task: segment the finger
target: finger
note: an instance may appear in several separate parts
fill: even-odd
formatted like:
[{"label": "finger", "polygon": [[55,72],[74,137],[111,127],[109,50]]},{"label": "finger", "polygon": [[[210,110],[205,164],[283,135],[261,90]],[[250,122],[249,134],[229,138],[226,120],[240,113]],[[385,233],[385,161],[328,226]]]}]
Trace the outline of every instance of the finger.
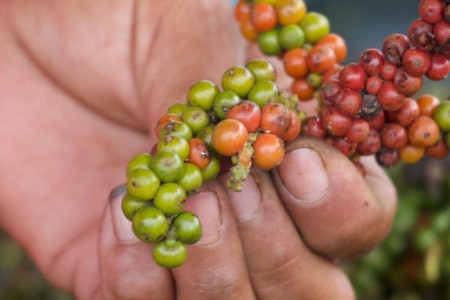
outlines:
[{"label": "finger", "polygon": [[185,209],[193,212],[200,218],[203,228],[203,236],[199,243],[188,247],[188,258],[182,266],[173,270],[177,291],[177,299],[254,299],[254,296],[245,263],[244,255],[226,192],[219,182],[206,183],[201,193],[188,199]]},{"label": "finger", "polygon": [[99,258],[103,296],[107,299],[174,299],[174,286],[170,271],[160,267],[152,260],[152,246],[139,241],[134,235],[131,228],[131,223],[126,219],[121,210],[121,200],[125,189],[122,187],[111,194],[112,196],[105,209],[99,242]]},{"label": "finger", "polygon": [[286,147],[287,153],[285,159],[274,173],[274,178],[283,200],[291,216],[295,222],[305,241],[315,251],[328,257],[344,259],[354,258],[366,253],[385,238],[391,227],[396,209],[396,194],[394,186],[384,172],[375,164],[368,164],[365,178],[361,177],[351,161],[325,142],[309,138],[301,138]]},{"label": "finger", "polygon": [[329,260],[314,253],[303,243],[296,229],[289,216],[284,209],[270,178],[266,173],[254,171],[244,184],[243,192],[228,191],[238,225],[246,257],[247,265],[254,289],[258,299],[355,299],[350,282],[340,268]]}]

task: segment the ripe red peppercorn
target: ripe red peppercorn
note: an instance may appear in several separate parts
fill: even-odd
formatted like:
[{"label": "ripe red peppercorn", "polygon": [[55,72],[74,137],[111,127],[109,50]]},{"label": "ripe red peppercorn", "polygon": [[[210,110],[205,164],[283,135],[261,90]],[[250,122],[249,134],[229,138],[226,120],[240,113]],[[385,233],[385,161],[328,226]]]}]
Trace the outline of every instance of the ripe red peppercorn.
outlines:
[{"label": "ripe red peppercorn", "polygon": [[329,81],[333,80],[337,80],[339,79],[339,75],[340,71],[344,68],[341,65],[337,64],[334,65],[334,66],[324,73],[323,72],[322,79],[322,83],[326,83]]},{"label": "ripe red peppercorn", "polygon": [[251,12],[251,7],[249,3],[244,2],[240,2],[236,4],[234,11],[234,15],[235,19],[239,21],[244,17],[249,17]]},{"label": "ripe red peppercorn", "polygon": [[324,103],[324,104],[328,106],[334,104],[334,100],[338,93],[340,92],[341,88],[339,81],[335,80],[331,80],[322,85],[319,91],[320,98]]},{"label": "ripe red peppercorn", "polygon": [[382,47],[382,51],[386,59],[390,62],[396,65],[400,65],[402,61],[403,53],[410,48],[410,43],[409,45],[408,37],[402,34],[390,34],[385,40]]},{"label": "ripe red peppercorn", "polygon": [[190,140],[189,141],[189,155],[187,160],[191,163],[195,165],[199,168],[202,169],[208,166],[209,162],[210,164],[211,156],[208,147],[204,141],[198,138],[194,138]]},{"label": "ripe red peppercorn", "polygon": [[288,111],[290,112],[292,117],[291,118],[292,121],[291,124],[286,132],[282,137],[283,141],[292,141],[296,139],[299,135],[301,131],[302,127],[302,125],[299,118],[293,111]]},{"label": "ripe red peppercorn", "polygon": [[405,163],[409,164],[413,164],[419,161],[425,154],[425,148],[416,146],[409,144],[408,145],[400,150],[400,159]]},{"label": "ripe red peppercorn", "polygon": [[345,137],[349,142],[353,143],[357,143],[361,142],[366,139],[369,133],[370,129],[369,124],[366,120],[362,119],[358,118],[360,119],[353,119],[352,124],[349,131],[345,136]]},{"label": "ripe red peppercorn", "polygon": [[384,80],[389,81],[393,80],[394,77],[397,70],[397,66],[392,63],[388,62],[387,62],[381,67],[380,74]]},{"label": "ripe red peppercorn", "polygon": [[356,149],[357,143],[353,143],[349,141],[342,137],[336,137],[331,139],[331,145],[332,145],[343,154],[348,157],[349,157],[355,153],[356,151]]},{"label": "ripe red peppercorn", "polygon": [[416,100],[419,107],[420,113],[420,115],[425,116],[432,117],[434,113],[434,112],[439,105],[440,104],[440,100],[435,96],[430,94],[425,94],[423,95],[422,95]]},{"label": "ripe red peppercorn", "polygon": [[253,160],[254,165],[263,170],[268,170],[280,164],[284,157],[285,151],[284,144],[282,140],[277,136],[273,134],[267,133],[263,133],[258,136],[253,144],[254,153]]},{"label": "ripe red peppercorn", "polygon": [[338,111],[336,108],[331,107],[324,110],[323,115],[323,122],[326,129],[331,135],[336,136],[344,136],[350,129],[352,122],[351,118],[346,116]]},{"label": "ripe red peppercorn", "polygon": [[248,132],[255,132],[260,127],[261,115],[261,111],[258,105],[251,101],[245,100],[233,106],[227,111],[226,118],[229,119],[234,119],[239,121],[243,123],[247,129]]},{"label": "ripe red peppercorn", "polygon": [[445,8],[445,4],[443,1],[439,0],[422,0],[419,5],[418,9],[419,15],[424,21],[429,23],[431,24],[435,24],[440,21],[442,20],[443,14]]},{"label": "ripe red peppercorn", "polygon": [[159,119],[156,126],[155,127],[154,131],[156,138],[160,139],[159,138],[160,132],[162,128],[166,126],[166,125],[175,121],[181,121],[181,119],[178,115],[172,114],[165,114]]},{"label": "ripe red peppercorn", "polygon": [[341,36],[334,33],[330,33],[324,37],[317,42],[317,45],[326,45],[332,48],[336,55],[337,61],[337,62],[341,62],[346,58],[347,52],[347,46],[345,41]]},{"label": "ripe red peppercorn", "polygon": [[353,117],[360,111],[362,104],[362,99],[361,94],[352,89],[346,88],[340,90],[336,96],[334,100],[335,106],[341,113],[349,117]]},{"label": "ripe red peppercorn", "polygon": [[381,87],[383,82],[381,78],[377,76],[372,76],[367,79],[365,87],[366,92],[372,95],[376,95],[379,91]]},{"label": "ripe red peppercorn", "polygon": [[407,133],[404,127],[396,123],[391,123],[385,125],[382,130],[380,135],[383,146],[390,149],[400,149],[406,146],[408,142]]},{"label": "ripe red peppercorn", "polygon": [[367,76],[365,70],[358,64],[352,63],[345,66],[341,71],[339,75],[339,79],[341,86],[345,88],[349,88],[355,91],[361,91],[364,87]]},{"label": "ripe red peppercorn", "polygon": [[214,149],[220,154],[227,156],[231,156],[239,152],[248,140],[248,133],[246,128],[244,124],[237,120],[229,119],[225,119],[218,123],[214,128],[212,135],[211,142]]},{"label": "ripe red peppercorn", "polygon": [[358,144],[357,149],[357,153],[364,156],[372,155],[376,153],[380,150],[381,146],[381,141],[380,136],[376,130],[371,129],[365,140],[364,140]]},{"label": "ripe red peppercorn", "polygon": [[268,31],[272,29],[276,26],[277,20],[276,12],[273,6],[267,3],[259,3],[254,5],[251,12],[251,21],[255,29],[259,32],[263,32]]},{"label": "ripe red peppercorn", "polygon": [[417,48],[422,50],[429,51],[434,48],[436,43],[433,32],[433,26],[419,18],[411,23],[408,29],[408,36],[409,40],[413,46]]},{"label": "ripe red peppercorn", "polygon": [[416,146],[423,147],[427,147],[431,146],[437,142],[440,138],[440,134],[438,125],[432,118],[424,116],[420,116],[412,123],[408,130],[408,139],[410,143]]},{"label": "ripe red peppercorn", "polygon": [[422,76],[413,76],[411,75],[402,68],[398,68],[393,80],[394,84],[399,91],[408,97],[412,96],[418,91],[419,91],[422,86],[423,81]]},{"label": "ripe red peppercorn", "polygon": [[427,155],[436,159],[444,159],[449,153],[449,149],[444,139],[441,138],[437,143],[427,148],[426,149],[426,153]]},{"label": "ripe red peppercorn", "polygon": [[359,63],[369,76],[374,76],[380,74],[381,70],[382,67],[385,62],[385,59],[383,54],[380,50],[376,49],[366,49],[362,54],[359,59]]},{"label": "ripe red peppercorn", "polygon": [[425,74],[428,70],[430,68],[431,62],[430,54],[426,51],[414,48],[412,48],[407,50],[404,54],[402,61],[403,66],[406,72],[413,76],[420,76]]},{"label": "ripe red peppercorn", "polygon": [[400,160],[400,154],[398,150],[392,149],[383,148],[377,153],[376,154],[376,159],[379,165],[384,166],[382,167],[388,168],[396,165]]},{"label": "ripe red peppercorn", "polygon": [[419,106],[415,100],[411,98],[407,98],[405,101],[404,105],[399,109],[395,111],[388,111],[389,119],[392,122],[396,122],[405,127],[409,126],[420,114],[420,110]]},{"label": "ripe red peppercorn", "polygon": [[305,123],[304,129],[304,133],[306,136],[319,138],[320,139],[324,139],[326,136],[326,130],[323,124],[322,119],[316,116],[310,116],[312,117],[308,117]]},{"label": "ripe red peppercorn", "polygon": [[450,44],[450,23],[444,20],[443,20],[434,25],[433,30],[434,35],[436,40],[441,46],[445,46]]},{"label": "ripe red peppercorn", "polygon": [[286,72],[290,77],[297,78],[305,78],[308,74],[308,68],[306,64],[306,58],[307,52],[303,49],[293,49],[288,51],[284,54],[283,59],[284,68]]},{"label": "ripe red peppercorn", "polygon": [[300,101],[307,101],[312,100],[314,95],[315,89],[310,86],[309,85],[306,79],[297,79],[292,82],[291,87],[292,92],[298,97]]},{"label": "ripe red peppercorn", "polygon": [[286,133],[291,125],[292,121],[292,115],[290,111],[283,104],[277,103],[269,103],[264,105],[261,111],[261,119],[260,126],[261,130],[265,132],[274,134],[281,137]]},{"label": "ripe red peppercorn", "polygon": [[315,45],[309,52],[306,57],[306,61],[308,68],[311,72],[320,74],[325,72],[332,68],[337,62],[336,55],[330,46],[324,45]]},{"label": "ripe red peppercorn", "polygon": [[247,41],[252,42],[256,42],[257,40],[258,34],[251,21],[251,19],[250,15],[246,16],[247,15],[244,15],[239,22],[239,28],[242,35]]},{"label": "ripe red peppercorn", "polygon": [[385,113],[383,111],[373,118],[374,119],[368,120],[368,121],[370,129],[377,130],[381,130],[383,127],[386,121]]},{"label": "ripe red peppercorn", "polygon": [[445,79],[448,75],[450,71],[450,63],[445,56],[435,53],[431,55],[431,65],[429,69],[426,74],[427,78],[434,81],[439,81]]},{"label": "ripe red peppercorn", "polygon": [[391,110],[396,110],[400,108],[404,103],[406,98],[405,95],[400,92],[392,82],[388,81],[384,82],[378,94],[377,93],[379,103],[383,109],[388,111]]}]

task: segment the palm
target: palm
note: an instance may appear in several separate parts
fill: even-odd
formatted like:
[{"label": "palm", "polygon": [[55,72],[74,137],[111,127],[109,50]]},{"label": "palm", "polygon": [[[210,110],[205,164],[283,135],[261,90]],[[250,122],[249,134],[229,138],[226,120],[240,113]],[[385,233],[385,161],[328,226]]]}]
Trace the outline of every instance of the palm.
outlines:
[{"label": "palm", "polygon": [[[186,90],[196,79],[209,78],[216,81],[226,67],[243,59],[243,46],[228,23],[227,17],[212,16],[221,9],[204,7],[203,16],[198,16],[199,8],[185,1],[160,1],[140,4],[107,1],[85,2],[75,1],[30,3],[15,0],[8,3],[11,24],[2,27],[1,37],[15,42],[1,48],[0,78],[2,82],[0,112],[2,123],[0,134],[4,142],[0,151],[2,170],[8,170],[0,175],[0,200],[1,223],[26,248],[33,249],[32,256],[53,281],[67,288],[75,284],[73,275],[79,272],[90,275],[82,279],[98,281],[96,250],[98,228],[105,201],[111,188],[124,181],[124,167],[132,155],[147,150],[151,143],[151,128],[159,115],[172,103],[182,101]],[[154,6],[167,6],[165,16],[156,15],[161,9]],[[222,39],[213,37],[213,32],[220,27]],[[168,48],[174,39],[179,40],[180,47]],[[202,25],[210,18],[213,22],[208,26]],[[191,28],[186,32],[185,24],[190,24]],[[226,45],[231,42],[238,43],[230,47]],[[226,6],[226,1],[218,5]]]}]

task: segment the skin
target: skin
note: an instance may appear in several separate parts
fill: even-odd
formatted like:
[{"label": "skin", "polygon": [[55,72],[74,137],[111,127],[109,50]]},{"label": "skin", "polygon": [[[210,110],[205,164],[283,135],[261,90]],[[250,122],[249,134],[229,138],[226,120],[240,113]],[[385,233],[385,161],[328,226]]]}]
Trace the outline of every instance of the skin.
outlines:
[{"label": "skin", "polygon": [[[232,19],[232,7],[228,1],[109,1],[4,0],[0,4],[0,118],[2,122],[0,129],[0,225],[21,244],[51,283],[72,293],[79,299],[350,299],[354,296],[349,281],[335,262],[340,259],[351,259],[366,253],[382,240],[390,228],[395,210],[395,190],[387,177],[370,159],[365,161],[368,175],[363,179],[349,161],[334,149],[318,141],[305,139],[292,143],[286,150],[311,149],[322,159],[309,161],[311,170],[318,170],[323,163],[328,180],[316,202],[300,202],[293,199],[304,192],[296,182],[304,179],[304,174],[288,166],[300,162],[301,157],[287,154],[286,159],[272,175],[256,173],[246,182],[243,193],[230,192],[223,187],[224,176],[205,185],[202,193],[189,199],[185,207],[200,216],[205,232],[218,221],[208,213],[213,205],[218,211],[220,223],[216,238],[188,247],[188,258],[184,266],[171,271],[158,267],[150,257],[151,246],[132,238],[130,222],[121,220],[120,196],[107,199],[111,189],[125,181],[126,166],[131,157],[148,149],[155,141],[153,129],[158,119],[171,104],[182,101],[190,85],[201,78],[219,83],[223,71],[232,65],[241,64],[259,53],[248,48]],[[253,214],[243,214],[239,206],[243,203],[257,204]]]}]

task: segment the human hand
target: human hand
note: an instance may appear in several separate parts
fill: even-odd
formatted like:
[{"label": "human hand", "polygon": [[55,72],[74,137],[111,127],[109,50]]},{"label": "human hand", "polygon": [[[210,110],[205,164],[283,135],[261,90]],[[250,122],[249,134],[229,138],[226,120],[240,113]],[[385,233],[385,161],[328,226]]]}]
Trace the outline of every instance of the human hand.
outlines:
[{"label": "human hand", "polygon": [[200,243],[189,247],[188,261],[181,267],[170,271],[157,266],[151,258],[151,246],[138,242],[132,236],[129,223],[125,222],[120,211],[120,196],[105,202],[110,189],[124,181],[126,164],[133,155],[147,150],[154,141],[152,128],[167,107],[176,102],[184,101],[186,91],[192,83],[200,79],[218,81],[226,67],[246,62],[247,45],[241,39],[231,17],[232,9],[227,1],[142,1],[34,1],[12,0],[2,2],[0,58],[1,98],[0,109],[2,146],[0,150],[0,223],[28,252],[48,279],[58,287],[71,291],[80,299],[169,299],[173,298],[262,299],[282,298],[327,299],[348,299],[352,296],[351,284],[333,260],[358,256],[368,251],[384,237],[390,227],[395,209],[395,192],[389,180],[373,161],[368,162],[366,179],[362,179],[349,161],[324,143],[306,139],[291,144],[288,148],[314,149],[288,154],[271,181],[267,174],[256,173],[246,182],[244,191],[239,194],[225,190],[219,180],[207,184],[203,193],[189,199],[186,208],[198,214],[203,222],[204,238]]}]

